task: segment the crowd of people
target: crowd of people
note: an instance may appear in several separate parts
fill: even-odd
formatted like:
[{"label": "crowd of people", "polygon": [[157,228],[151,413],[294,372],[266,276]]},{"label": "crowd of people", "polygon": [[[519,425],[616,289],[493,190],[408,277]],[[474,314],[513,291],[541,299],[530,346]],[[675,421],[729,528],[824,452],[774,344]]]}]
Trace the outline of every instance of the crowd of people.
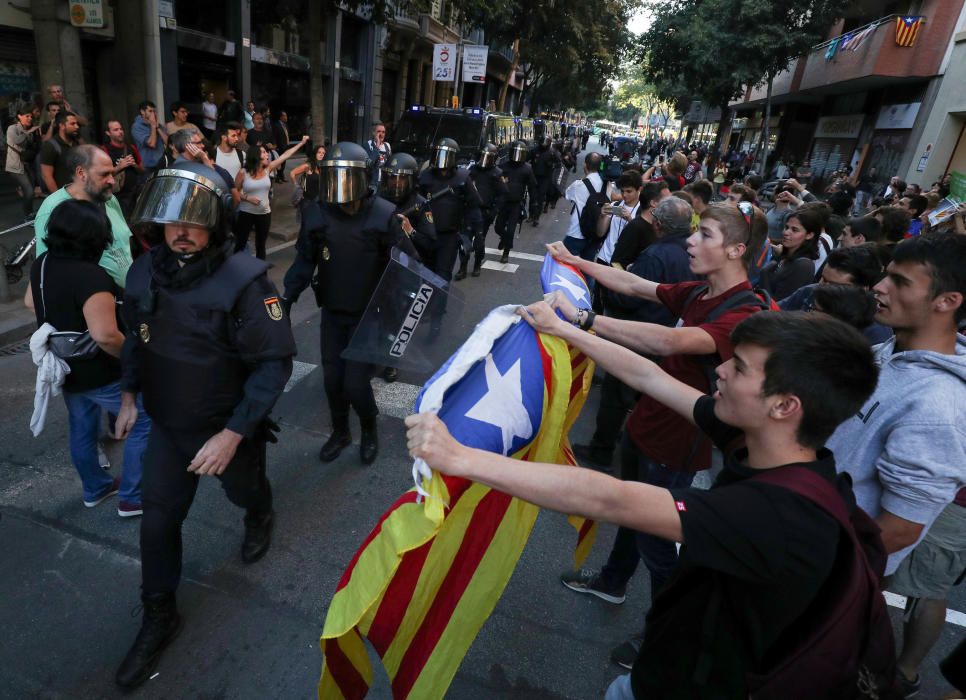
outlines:
[{"label": "crowd of people", "polygon": [[[38,255],[25,298],[39,325],[31,343],[39,369],[35,435],[43,426],[47,402],[59,386],[68,409],[71,455],[89,508],[117,494],[119,516],[143,515],[141,530],[143,624],[116,677],[124,689],[143,684],[182,626],[175,596],[181,574],[181,531],[201,475],[218,476],[230,501],[245,509],[242,561],[252,564],[268,552],[274,520],[264,452],[277,427],[268,416],[289,378],[296,347],[287,318],[292,305],[310,287],[321,310],[321,358],[331,429],[318,458],[331,463],[351,444],[350,414],[360,421],[359,461],[371,465],[379,451],[371,364],[343,357],[395,246],[447,282],[481,274],[485,237],[494,225],[505,263],[525,215],[533,222],[562,195],[572,205],[565,237],[548,252],[592,281],[593,309],[577,309],[560,294],[519,310],[526,323],[569,342],[604,369],[593,439],[573,451],[586,469],[534,464],[522,471],[503,458],[457,445],[434,415],[407,418],[409,451],[443,473],[468,477],[546,507],[620,525],[603,569],[568,572],[560,580],[568,589],[619,605],[641,560],[650,575],[651,609],[610,657],[628,671],[607,690],[607,699],[767,696],[788,659],[797,659],[801,697],[833,697],[826,688],[874,683],[883,697],[917,692],[920,667],[942,628],[946,597],[966,569],[966,432],[966,339],[957,332],[966,318],[966,240],[962,209],[938,225],[921,218],[928,208],[897,179],[856,210],[855,190],[839,178],[818,196],[797,178],[787,178],[767,214],[759,205],[755,175],[722,188],[697,147],[687,154],[657,142],[656,164],[611,175],[606,157],[588,152],[581,177],[562,189],[558,174],[576,167],[579,142],[511,143],[504,164],[489,143],[470,168],[457,167],[458,143],[438,138],[426,169],[407,154],[393,152],[379,123],[366,144],[317,145],[291,174],[302,224],[281,294],[267,278],[265,255],[273,183],[307,139],[290,146],[284,121],[232,98],[216,110],[209,94],[200,128],[177,101],[163,125],[154,103],[142,102],[127,141],[121,120],[106,122],[102,147],[78,142],[83,119],[61,101],[37,159],[48,194],[35,215]],[[817,626],[858,574],[842,568],[849,560],[867,562],[871,593],[860,599],[873,610],[883,587],[909,599],[898,659],[875,645],[887,634],[871,616],[852,617],[848,662],[819,672],[818,652],[799,646],[802,636],[824,650],[837,639]],[[113,478],[96,451],[105,430],[126,440],[122,476]],[[725,463],[711,491],[693,488],[694,475],[712,468],[714,445]],[[432,338],[440,334],[447,305],[436,301],[427,312]],[[962,664],[950,663],[949,681],[963,690]],[[620,478],[607,476],[617,452]],[[254,255],[242,253],[254,229]],[[874,533],[860,548],[854,534]],[[114,301],[124,298],[120,323]]]}]

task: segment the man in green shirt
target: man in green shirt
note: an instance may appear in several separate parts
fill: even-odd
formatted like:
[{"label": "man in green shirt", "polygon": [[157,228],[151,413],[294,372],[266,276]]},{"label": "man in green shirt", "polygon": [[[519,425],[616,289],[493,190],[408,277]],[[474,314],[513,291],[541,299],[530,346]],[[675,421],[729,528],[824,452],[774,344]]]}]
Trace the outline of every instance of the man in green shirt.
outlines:
[{"label": "man in green shirt", "polygon": [[104,253],[99,262],[120,288],[124,288],[128,269],[132,263],[130,244],[131,232],[124,218],[119,202],[113,194],[113,164],[109,156],[101,149],[92,145],[81,145],[71,150],[66,164],[73,174],[72,182],[47,197],[36,214],[35,220],[36,256],[46,251],[44,240],[48,218],[55,207],[65,201],[72,199],[103,203],[112,228],[113,242]]}]

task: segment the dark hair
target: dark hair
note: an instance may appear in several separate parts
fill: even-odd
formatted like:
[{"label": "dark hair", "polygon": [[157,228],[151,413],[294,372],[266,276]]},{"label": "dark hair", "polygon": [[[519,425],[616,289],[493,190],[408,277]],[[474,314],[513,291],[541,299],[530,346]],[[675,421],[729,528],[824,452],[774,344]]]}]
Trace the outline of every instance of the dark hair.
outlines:
[{"label": "dark hair", "polygon": [[224,123],[219,130],[219,138],[230,130],[242,130],[242,124],[238,122],[234,121],[229,121]]},{"label": "dark hair", "polygon": [[186,107],[185,103],[181,101],[175,101],[170,104],[169,112],[173,115],[177,111],[181,109]]},{"label": "dark hair", "polygon": [[249,146],[246,152],[245,165],[245,169],[249,174],[253,175],[257,173],[261,162],[261,152],[264,147],[258,144]]},{"label": "dark hair", "polygon": [[882,277],[884,273],[884,269],[881,258],[877,252],[878,244],[869,243],[848,248],[836,248],[829,253],[825,264],[831,268],[850,275],[853,284],[862,287],[871,289]]},{"label": "dark hair", "polygon": [[828,199],[828,203],[833,213],[841,217],[847,217],[854,201],[853,197],[847,191],[837,191],[830,195]]},{"label": "dark hair", "polygon": [[903,240],[907,231],[908,231],[911,218],[910,212],[897,206],[886,206],[878,209],[876,215],[881,217],[881,226],[883,235],[887,241],[895,243]]},{"label": "dark hair", "polygon": [[845,285],[826,285],[816,285],[813,295],[814,310],[826,313],[842,321],[859,330],[863,329],[872,324],[876,310],[876,301],[873,293],[860,287]]},{"label": "dark hair", "polygon": [[76,114],[65,109],[61,109],[54,117],[54,124],[55,128],[58,128],[66,123],[68,118],[72,116],[76,118]]},{"label": "dark hair", "polygon": [[920,215],[928,208],[928,201],[925,196],[918,194],[914,194],[905,196],[909,199],[909,207],[911,210],[915,210],[916,215]]},{"label": "dark hair", "polygon": [[661,198],[661,193],[667,189],[667,183],[662,180],[660,181],[651,181],[643,184],[641,192],[640,199],[645,208],[649,207],[651,202]]},{"label": "dark hair", "polygon": [[739,194],[740,198],[740,201],[748,202],[753,204],[758,194],[751,188],[743,184],[738,183],[731,186],[729,193]]},{"label": "dark hair", "polygon": [[152,101],[148,100],[143,100],[145,101],[140,102],[138,106],[138,111],[140,112],[148,108],[155,108],[156,110],[156,105]]},{"label": "dark hair", "polygon": [[892,262],[897,263],[918,263],[924,265],[931,279],[930,292],[933,298],[948,292],[958,293],[965,298],[956,311],[954,320],[958,323],[966,319],[966,236],[956,234],[928,233],[904,241],[895,247]]},{"label": "dark hair", "polygon": [[883,234],[882,225],[874,216],[864,216],[851,219],[848,224],[851,230],[853,236],[862,235],[866,242],[877,243],[882,240]]},{"label": "dark hair", "polygon": [[70,198],[53,208],[46,224],[44,242],[50,252],[54,254],[95,262],[99,260],[113,240],[112,229],[103,204],[95,203],[84,200],[77,200]]},{"label": "dark hair", "polygon": [[50,107],[53,106],[57,106],[58,108],[61,106],[59,102],[54,101],[50,101],[45,104],[45,111],[49,111]]},{"label": "dark hair", "polygon": [[589,172],[598,172],[603,162],[603,159],[601,154],[597,152],[593,152],[585,156],[584,162]]},{"label": "dark hair", "polygon": [[833,241],[837,241],[846,224],[846,219],[837,214],[832,214],[827,220],[824,227],[825,233],[829,235]]},{"label": "dark hair", "polygon": [[27,114],[33,114],[34,106],[35,105],[27,103],[23,103],[16,109],[16,116],[19,116]]},{"label": "dark hair", "polygon": [[763,183],[763,178],[759,175],[749,175],[745,177],[744,184],[748,187],[756,191],[760,189]]},{"label": "dark hair", "polygon": [[688,184],[684,187],[684,191],[701,200],[706,206],[710,203],[713,196],[713,186],[711,182],[705,179],[701,179]]},{"label": "dark hair", "polygon": [[878,372],[868,341],[856,330],[843,322],[818,312],[762,312],[753,314],[737,325],[731,335],[733,346],[755,345],[769,350],[764,369],[762,395],[793,394],[801,401],[803,415],[795,437],[801,445],[813,449],[821,448],[840,423],[856,413],[876,388]]},{"label": "dark hair", "polygon": [[893,193],[900,195],[905,191],[907,187],[907,183],[900,179],[896,182],[896,186],[893,190]]},{"label": "dark hair", "polygon": [[632,170],[626,170],[616,180],[615,184],[618,189],[628,188],[641,189],[643,181],[640,173]]},{"label": "dark hair", "polygon": [[797,219],[806,232],[813,234],[812,238],[806,239],[798,249],[789,254],[786,250],[782,254],[785,258],[799,257],[806,257],[815,261],[819,256],[819,240],[824,226],[820,214],[813,210],[804,210],[800,208],[787,215],[786,226],[791,219]]}]

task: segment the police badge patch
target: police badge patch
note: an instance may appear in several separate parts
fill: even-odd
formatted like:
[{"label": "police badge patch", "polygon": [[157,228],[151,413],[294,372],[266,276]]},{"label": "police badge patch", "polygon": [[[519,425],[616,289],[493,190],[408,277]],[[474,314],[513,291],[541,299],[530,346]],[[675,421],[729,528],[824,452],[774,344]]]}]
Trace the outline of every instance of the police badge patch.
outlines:
[{"label": "police badge patch", "polygon": [[330,260],[331,256],[330,250],[329,250],[328,246],[324,246],[322,252],[322,256],[325,261],[326,261]]},{"label": "police badge patch", "polygon": [[148,324],[142,323],[139,327],[139,336],[143,343],[148,343],[150,340],[150,330]]},{"label": "police badge patch", "polygon": [[430,224],[433,224],[434,222],[433,216],[431,211],[427,210],[424,213],[424,217],[426,221]]},{"label": "police badge patch", "polygon": [[283,317],[283,311],[278,297],[272,296],[274,297],[265,298],[263,301],[267,313],[270,318],[275,321],[280,321]]}]

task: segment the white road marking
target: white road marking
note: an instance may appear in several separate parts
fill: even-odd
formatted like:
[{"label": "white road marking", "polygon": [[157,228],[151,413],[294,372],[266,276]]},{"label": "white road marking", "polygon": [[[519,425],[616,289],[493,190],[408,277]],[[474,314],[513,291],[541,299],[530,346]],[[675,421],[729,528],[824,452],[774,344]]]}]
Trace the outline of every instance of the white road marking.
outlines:
[{"label": "white road marking", "polygon": [[[907,597],[891,592],[885,591],[884,596],[888,605],[904,610],[906,605]],[[960,612],[955,610],[947,609],[946,616],[946,622],[962,627],[966,627],[966,613]]]},{"label": "white road marking", "polygon": [[286,393],[290,391],[295,385],[314,370],[318,365],[302,362],[295,360],[293,363],[293,368],[292,373],[283,391]]},{"label": "white road marking", "polygon": [[500,263],[495,261],[487,260],[483,262],[481,267],[484,269],[495,270],[505,272],[514,273],[518,270],[519,266],[513,263]]},{"label": "white road marking", "polygon": [[[511,250],[508,257],[539,262],[543,262],[545,256],[529,253],[524,253]],[[485,253],[498,256],[502,255],[502,249],[485,248]]]},{"label": "white road marking", "polygon": [[266,256],[271,255],[276,252],[295,246],[297,242],[297,238],[292,240],[266,249]]}]

